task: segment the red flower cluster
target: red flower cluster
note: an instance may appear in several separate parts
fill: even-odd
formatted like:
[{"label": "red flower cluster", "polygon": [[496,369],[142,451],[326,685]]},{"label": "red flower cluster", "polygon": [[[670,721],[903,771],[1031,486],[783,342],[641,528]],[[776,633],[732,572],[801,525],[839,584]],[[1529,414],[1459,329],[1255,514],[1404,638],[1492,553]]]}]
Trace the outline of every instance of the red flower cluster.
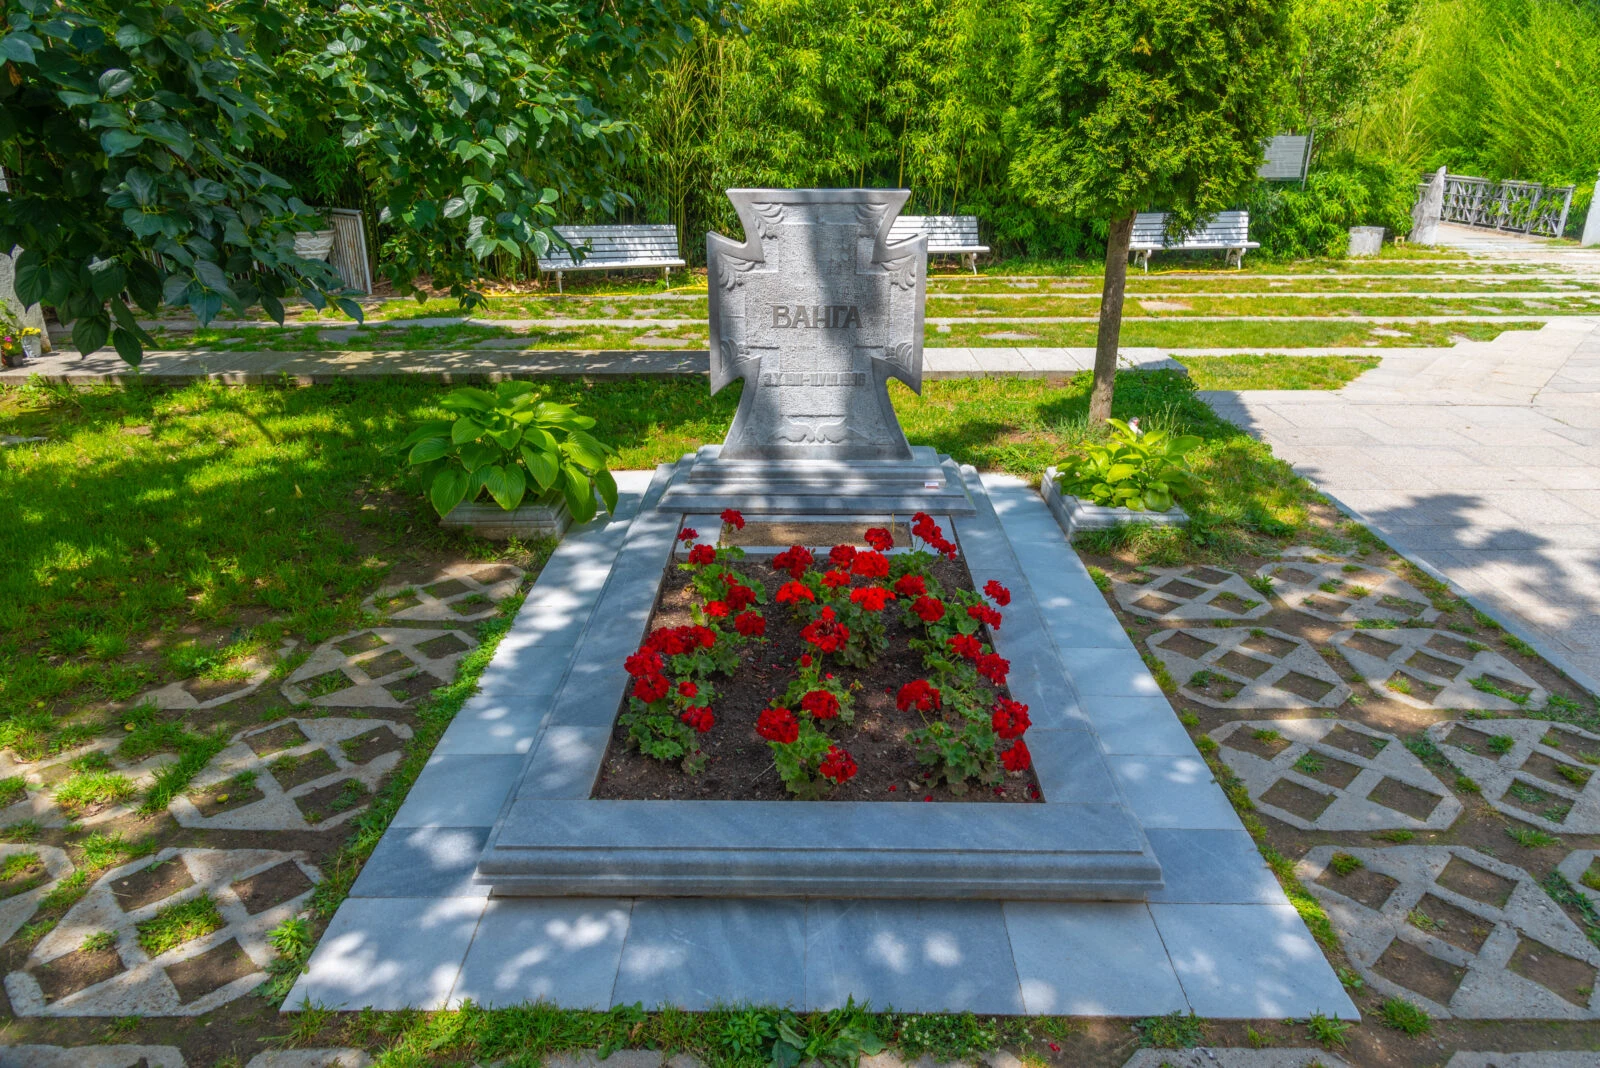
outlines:
[{"label": "red flower cluster", "polygon": [[913,535],[926,543],[937,552],[952,560],[956,558],[957,546],[945,538],[941,527],[926,513],[919,512],[914,515],[912,530]]},{"label": "red flower cluster", "polygon": [[829,560],[837,567],[843,569],[849,569],[857,553],[853,545],[841,544],[833,547],[829,555]]},{"label": "red flower cluster", "polygon": [[947,641],[947,646],[954,655],[975,659],[981,655],[982,649],[982,644],[976,637],[969,635],[955,635]]},{"label": "red flower cluster", "polygon": [[777,570],[785,570],[789,572],[792,578],[798,580],[804,572],[814,561],[814,557],[806,548],[797,545],[773,556],[773,567]]},{"label": "red flower cluster", "polygon": [[747,607],[755,602],[755,594],[753,590],[741,584],[731,576],[726,580],[724,600],[733,611],[737,612]]},{"label": "red flower cluster", "polygon": [[730,508],[722,511],[720,515],[721,520],[738,530],[742,530],[745,525],[745,520],[741,513],[737,510]]},{"label": "red flower cluster", "polygon": [[790,709],[775,706],[763,710],[758,717],[756,732],[764,739],[782,744],[790,744],[797,740],[799,731],[798,721]]},{"label": "red flower cluster", "polygon": [[855,761],[846,751],[836,746],[832,746],[820,764],[818,770],[818,775],[841,785],[856,775],[858,769]]},{"label": "red flower cluster", "polygon": [[926,594],[926,582],[922,576],[913,574],[907,574],[895,581],[893,585],[896,592],[903,597],[920,596]]},{"label": "red flower cluster", "polygon": [[705,544],[696,544],[690,550],[687,561],[692,565],[701,566],[713,563],[715,559],[715,550],[712,546]]},{"label": "red flower cluster", "polygon": [[1001,753],[1001,759],[1004,766],[1008,771],[1019,772],[1028,769],[1031,765],[1031,755],[1024,741],[1019,738],[1010,748]]},{"label": "red flower cluster", "polygon": [[888,576],[890,567],[888,558],[881,553],[874,551],[870,551],[857,554],[852,564],[853,573],[864,578],[875,579],[882,579]]},{"label": "red flower cluster", "polygon": [[815,602],[815,596],[809,588],[797,581],[790,581],[782,585],[776,593],[774,598],[777,604],[798,604],[802,602]]},{"label": "red flower cluster", "polygon": [[848,642],[850,635],[848,627],[838,621],[836,615],[831,607],[825,606],[814,620],[801,629],[800,635],[803,640],[812,645],[821,653],[835,653]]},{"label": "red flower cluster", "polygon": [[978,674],[987,679],[997,686],[1004,685],[1010,668],[1009,661],[993,653],[980,655],[976,658],[975,665]]},{"label": "red flower cluster", "polygon": [[985,605],[971,605],[967,609],[968,616],[997,630],[1001,625],[1003,617],[1001,613]]},{"label": "red flower cluster", "polygon": [[824,573],[822,580],[823,584],[830,589],[846,587],[851,583],[851,576],[846,570],[830,569]]},{"label": "red flower cluster", "polygon": [[678,540],[688,543],[694,542],[698,537],[698,532],[693,528],[684,527],[678,536]]},{"label": "red flower cluster", "polygon": [[660,674],[650,674],[637,677],[634,684],[633,695],[647,704],[663,699],[667,696],[669,689],[669,683],[665,676]]},{"label": "red flower cluster", "polygon": [[1005,698],[999,698],[993,707],[991,725],[997,736],[1004,740],[1017,739],[1028,730],[1031,724],[1027,705]]},{"label": "red flower cluster", "polygon": [[765,635],[765,617],[755,611],[745,611],[734,618],[734,628],[741,635],[745,637],[759,637]]},{"label": "red flower cluster", "polygon": [[913,612],[926,623],[935,623],[944,618],[946,607],[943,602],[930,596],[920,596],[913,605]]},{"label": "red flower cluster", "polygon": [[886,606],[888,601],[894,599],[895,595],[885,588],[877,586],[854,589],[851,593],[851,601],[866,611],[875,612],[882,611]]},{"label": "red flower cluster", "polygon": [[897,707],[902,711],[906,711],[913,707],[924,712],[935,710],[940,707],[942,698],[940,691],[923,679],[917,679],[902,686],[896,698]]},{"label": "red flower cluster", "polygon": [[710,730],[715,724],[715,718],[711,708],[707,706],[691,706],[683,711],[680,715],[681,721],[692,727],[699,733],[704,733]]},{"label": "red flower cluster", "polygon": [[823,720],[830,720],[836,718],[840,711],[840,704],[837,697],[831,692],[824,690],[813,690],[804,695],[801,700],[801,707],[816,719]]},{"label": "red flower cluster", "polygon": [[691,625],[682,627],[658,628],[649,635],[641,650],[653,650],[664,655],[685,655],[702,648],[714,648],[717,633],[706,626]]},{"label": "red flower cluster", "polygon": [[864,540],[875,550],[881,553],[887,552],[893,545],[893,535],[887,528],[868,528],[864,534]]},{"label": "red flower cluster", "polygon": [[990,579],[983,587],[985,593],[997,604],[1002,607],[1009,605],[1012,595],[1008,588],[995,579]]},{"label": "red flower cluster", "polygon": [[730,607],[725,601],[711,601],[706,603],[703,610],[706,616],[711,618],[718,619],[724,618],[729,615]]},{"label": "red flower cluster", "polygon": [[637,677],[652,674],[659,674],[663,669],[663,663],[660,653],[651,648],[644,648],[626,658],[625,669],[630,676]]},{"label": "red flower cluster", "polygon": [[677,690],[680,696],[687,698],[692,698],[698,695],[698,685],[692,681],[686,680],[679,683]]}]

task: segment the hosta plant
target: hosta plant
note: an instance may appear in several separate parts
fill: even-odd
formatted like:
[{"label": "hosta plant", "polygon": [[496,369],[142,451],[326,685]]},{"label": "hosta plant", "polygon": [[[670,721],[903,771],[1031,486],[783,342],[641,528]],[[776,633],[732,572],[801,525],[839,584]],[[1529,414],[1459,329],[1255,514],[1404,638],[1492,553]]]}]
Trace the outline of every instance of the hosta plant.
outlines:
[{"label": "hosta plant", "polygon": [[596,420],[576,413],[572,406],[541,400],[533,383],[501,382],[492,391],[468,386],[451,391],[439,403],[456,418],[425,423],[410,434],[399,447],[409,451],[408,462],[418,469],[427,497],[441,516],[486,494],[507,511],[518,507],[529,492],[563,494],[574,519],[583,523],[597,514],[596,491],[609,511],[616,508],[617,486],[606,464],[614,451],[589,433]]},{"label": "hosta plant", "polygon": [[1110,418],[1110,437],[1106,442],[1082,445],[1080,453],[1065,464],[1058,478],[1060,491],[1097,505],[1126,508],[1135,511],[1166,511],[1173,507],[1176,493],[1191,487],[1198,479],[1184,457],[1201,444],[1201,438],[1191,435],[1174,436],[1162,430],[1141,431],[1137,419],[1126,422]]}]

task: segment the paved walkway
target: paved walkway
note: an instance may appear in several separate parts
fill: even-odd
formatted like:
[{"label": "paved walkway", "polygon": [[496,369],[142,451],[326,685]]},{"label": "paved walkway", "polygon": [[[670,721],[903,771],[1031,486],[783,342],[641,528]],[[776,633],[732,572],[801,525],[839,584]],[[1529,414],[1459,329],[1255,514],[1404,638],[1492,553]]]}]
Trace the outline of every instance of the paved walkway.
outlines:
[{"label": "paved walkway", "polygon": [[1443,575],[1592,690],[1600,691],[1600,318],[1570,318],[1534,331],[1504,333],[1494,340],[1430,352],[1381,350],[1382,364],[1340,391],[1202,393],[1220,414],[1258,436],[1397,549]]}]

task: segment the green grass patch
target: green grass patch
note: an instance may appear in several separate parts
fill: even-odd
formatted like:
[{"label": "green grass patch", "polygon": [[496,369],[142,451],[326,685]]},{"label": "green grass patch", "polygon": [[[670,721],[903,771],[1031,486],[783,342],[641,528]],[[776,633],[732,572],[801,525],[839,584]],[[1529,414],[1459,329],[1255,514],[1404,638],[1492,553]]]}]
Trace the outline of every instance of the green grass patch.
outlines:
[{"label": "green grass patch", "polygon": [[137,925],[138,943],[151,958],[222,928],[226,924],[210,895],[202,894],[196,898],[160,909],[155,915]]},{"label": "green grass patch", "polygon": [[53,797],[62,809],[71,815],[91,807],[120,803],[130,800],[137,792],[133,781],[121,774],[108,771],[95,770],[80,772],[65,779],[53,790]]},{"label": "green grass patch", "polygon": [[1337,390],[1379,364],[1379,358],[1346,356],[1300,357],[1285,355],[1230,355],[1186,358],[1182,361],[1201,390]]}]

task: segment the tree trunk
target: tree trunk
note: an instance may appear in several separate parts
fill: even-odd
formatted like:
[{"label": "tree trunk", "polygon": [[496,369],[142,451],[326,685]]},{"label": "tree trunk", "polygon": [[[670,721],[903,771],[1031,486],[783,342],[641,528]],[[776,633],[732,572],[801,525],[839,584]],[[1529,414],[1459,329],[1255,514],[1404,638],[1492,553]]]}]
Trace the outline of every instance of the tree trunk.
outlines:
[{"label": "tree trunk", "polygon": [[1098,328],[1094,369],[1094,380],[1089,413],[1090,423],[1097,424],[1105,422],[1111,413],[1125,291],[1129,248],[1135,213],[1131,211],[1126,216],[1112,221],[1108,236],[1101,307]]}]

